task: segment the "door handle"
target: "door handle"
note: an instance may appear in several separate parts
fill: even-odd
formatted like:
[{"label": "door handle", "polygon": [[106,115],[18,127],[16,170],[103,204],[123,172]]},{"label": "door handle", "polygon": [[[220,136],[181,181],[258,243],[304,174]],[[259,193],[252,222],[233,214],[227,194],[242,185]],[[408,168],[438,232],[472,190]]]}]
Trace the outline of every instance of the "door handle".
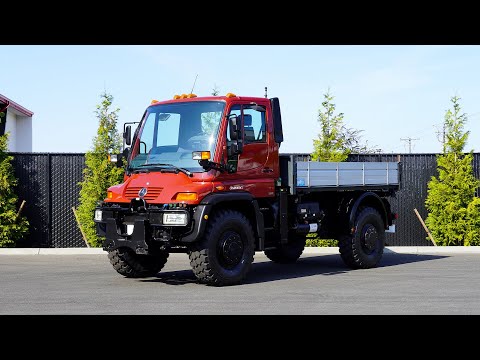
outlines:
[{"label": "door handle", "polygon": [[261,171],[265,173],[269,173],[273,172],[273,169],[266,167]]}]

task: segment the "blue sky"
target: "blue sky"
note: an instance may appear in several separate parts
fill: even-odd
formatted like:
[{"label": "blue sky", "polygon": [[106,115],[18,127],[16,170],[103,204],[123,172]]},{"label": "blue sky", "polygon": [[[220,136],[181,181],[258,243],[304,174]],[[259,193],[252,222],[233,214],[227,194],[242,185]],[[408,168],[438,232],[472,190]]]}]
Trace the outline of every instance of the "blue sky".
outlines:
[{"label": "blue sky", "polygon": [[273,46],[99,46],[0,46],[0,93],[19,103],[35,113],[33,120],[33,152],[84,152],[89,149],[98,124],[94,112],[104,88],[114,96],[114,105],[120,108],[120,122],[138,121],[152,99],[165,100],[176,94],[189,92],[198,73],[194,94],[209,95],[215,83],[222,94],[229,92],[246,96],[264,96],[264,86],[268,86],[269,97],[279,97],[281,105],[285,140],[281,152],[312,152],[312,140],[319,131],[317,116],[325,91],[329,88],[335,99],[337,110],[344,113],[347,126],[364,130],[363,138],[387,153],[408,151],[400,138],[420,138],[414,144],[413,152],[439,152],[442,148],[436,137],[434,125],[442,125],[445,110],[450,107],[450,96],[460,96],[463,109],[469,116],[467,127],[471,132],[466,150],[480,151],[480,46],[351,46],[297,46],[293,45]]}]

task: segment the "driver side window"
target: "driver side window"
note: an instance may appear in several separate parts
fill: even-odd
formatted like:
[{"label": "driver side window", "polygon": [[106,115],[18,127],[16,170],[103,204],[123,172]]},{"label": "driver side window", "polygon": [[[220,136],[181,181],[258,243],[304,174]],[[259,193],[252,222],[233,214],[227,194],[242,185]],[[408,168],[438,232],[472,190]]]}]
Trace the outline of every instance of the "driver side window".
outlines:
[{"label": "driver side window", "polygon": [[248,107],[244,107],[243,112],[244,116],[243,120],[244,130],[244,138],[245,144],[254,143],[265,143],[266,141],[265,112],[260,112],[254,109]]}]

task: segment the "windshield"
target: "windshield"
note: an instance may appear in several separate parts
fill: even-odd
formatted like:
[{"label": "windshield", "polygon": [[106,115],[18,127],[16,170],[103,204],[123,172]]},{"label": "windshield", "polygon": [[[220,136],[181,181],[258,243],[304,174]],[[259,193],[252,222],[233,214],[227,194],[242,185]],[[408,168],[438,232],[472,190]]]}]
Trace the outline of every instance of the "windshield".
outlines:
[{"label": "windshield", "polygon": [[139,141],[135,144],[129,165],[131,170],[148,168],[148,164],[152,164],[152,168],[161,166],[153,164],[168,164],[186,169],[193,172],[199,172],[204,171],[197,160],[192,160],[192,151],[210,151],[213,158],[216,143],[218,130],[225,103],[218,101],[207,101],[203,102],[187,102],[161,105],[149,107],[146,113],[139,132]]}]

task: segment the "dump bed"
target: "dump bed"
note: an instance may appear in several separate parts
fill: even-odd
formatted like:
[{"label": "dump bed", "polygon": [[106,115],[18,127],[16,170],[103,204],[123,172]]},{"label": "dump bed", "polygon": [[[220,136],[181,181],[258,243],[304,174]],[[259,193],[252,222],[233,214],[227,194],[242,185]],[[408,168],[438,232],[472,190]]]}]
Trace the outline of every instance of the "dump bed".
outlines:
[{"label": "dump bed", "polygon": [[282,186],[290,186],[290,193],[294,194],[300,191],[321,191],[339,189],[350,190],[359,189],[382,190],[393,190],[398,189],[400,181],[400,170],[398,162],[332,162],[300,161],[297,155],[280,155],[280,163]]}]

